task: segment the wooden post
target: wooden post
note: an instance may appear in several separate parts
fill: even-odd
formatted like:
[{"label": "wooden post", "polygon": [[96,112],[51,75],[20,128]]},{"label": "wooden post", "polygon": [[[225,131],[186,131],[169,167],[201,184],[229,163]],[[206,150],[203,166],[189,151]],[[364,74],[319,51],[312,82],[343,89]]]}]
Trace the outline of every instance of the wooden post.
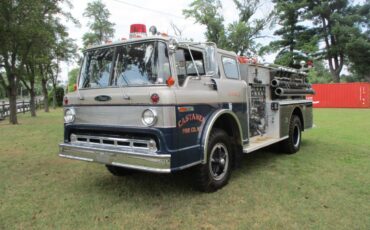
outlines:
[{"label": "wooden post", "polygon": [[25,113],[25,103],[23,99],[22,104],[23,113]]}]

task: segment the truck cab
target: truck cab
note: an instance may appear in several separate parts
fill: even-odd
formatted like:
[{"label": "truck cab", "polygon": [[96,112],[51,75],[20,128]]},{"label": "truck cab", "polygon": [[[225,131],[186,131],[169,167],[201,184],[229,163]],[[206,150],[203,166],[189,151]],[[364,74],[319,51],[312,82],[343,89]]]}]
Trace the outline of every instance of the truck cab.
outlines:
[{"label": "truck cab", "polygon": [[158,36],[139,38],[91,47],[85,51],[77,84],[77,90],[66,95],[64,102],[64,141],[60,145],[59,157],[104,164],[112,174],[120,176],[138,170],[159,173],[169,173],[190,168],[195,171],[195,185],[203,191],[214,191],[227,184],[233,167],[239,162],[242,155],[276,143],[280,144],[284,152],[293,153],[299,151],[301,140],[301,132],[312,127],[312,102],[305,99],[305,94],[311,93],[310,86],[305,80],[305,74],[297,70],[278,67],[268,67],[254,63],[231,52],[219,49],[212,43],[180,42],[173,38]]}]

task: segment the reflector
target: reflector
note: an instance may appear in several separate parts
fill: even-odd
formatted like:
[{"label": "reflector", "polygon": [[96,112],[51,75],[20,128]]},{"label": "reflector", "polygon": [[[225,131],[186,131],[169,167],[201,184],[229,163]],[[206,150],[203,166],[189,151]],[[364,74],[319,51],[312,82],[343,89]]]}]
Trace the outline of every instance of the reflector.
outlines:
[{"label": "reflector", "polygon": [[155,93],[151,95],[151,100],[153,104],[155,104],[159,102],[160,98],[158,94]]}]

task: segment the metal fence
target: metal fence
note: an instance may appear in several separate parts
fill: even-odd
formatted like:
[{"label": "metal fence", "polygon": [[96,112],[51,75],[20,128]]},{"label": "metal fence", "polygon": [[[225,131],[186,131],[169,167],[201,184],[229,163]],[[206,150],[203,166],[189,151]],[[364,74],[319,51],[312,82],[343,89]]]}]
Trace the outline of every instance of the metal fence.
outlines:
[{"label": "metal fence", "polygon": [[[10,115],[10,104],[5,102],[6,101],[2,101],[0,105],[0,120],[4,120],[6,117]],[[25,113],[29,111],[30,111],[30,102],[28,101],[22,100],[24,101],[17,101],[16,105],[17,107],[17,113]],[[39,99],[40,100],[36,100],[35,103],[36,109],[41,108],[43,105],[42,101]]]}]

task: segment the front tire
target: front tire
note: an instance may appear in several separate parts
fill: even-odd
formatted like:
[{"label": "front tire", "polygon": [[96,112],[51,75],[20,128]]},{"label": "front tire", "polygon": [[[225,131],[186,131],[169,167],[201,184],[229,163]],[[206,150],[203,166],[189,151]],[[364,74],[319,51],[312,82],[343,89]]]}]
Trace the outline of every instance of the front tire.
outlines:
[{"label": "front tire", "polygon": [[299,151],[301,143],[301,138],[302,126],[301,121],[297,115],[293,115],[291,118],[289,126],[289,137],[285,140],[282,143],[282,149],[284,152],[285,153],[289,154],[293,154]]},{"label": "front tire", "polygon": [[231,164],[233,155],[229,137],[225,131],[218,129],[213,129],[210,135],[208,144],[207,149],[207,160],[206,164],[202,164],[196,167],[195,170],[196,185],[199,190],[205,192],[213,192],[221,188],[227,184],[229,179],[231,175]]},{"label": "front tire", "polygon": [[133,170],[120,167],[111,165],[106,165],[107,170],[112,174],[115,176],[120,176],[120,177],[129,175],[133,174],[134,171]]}]

